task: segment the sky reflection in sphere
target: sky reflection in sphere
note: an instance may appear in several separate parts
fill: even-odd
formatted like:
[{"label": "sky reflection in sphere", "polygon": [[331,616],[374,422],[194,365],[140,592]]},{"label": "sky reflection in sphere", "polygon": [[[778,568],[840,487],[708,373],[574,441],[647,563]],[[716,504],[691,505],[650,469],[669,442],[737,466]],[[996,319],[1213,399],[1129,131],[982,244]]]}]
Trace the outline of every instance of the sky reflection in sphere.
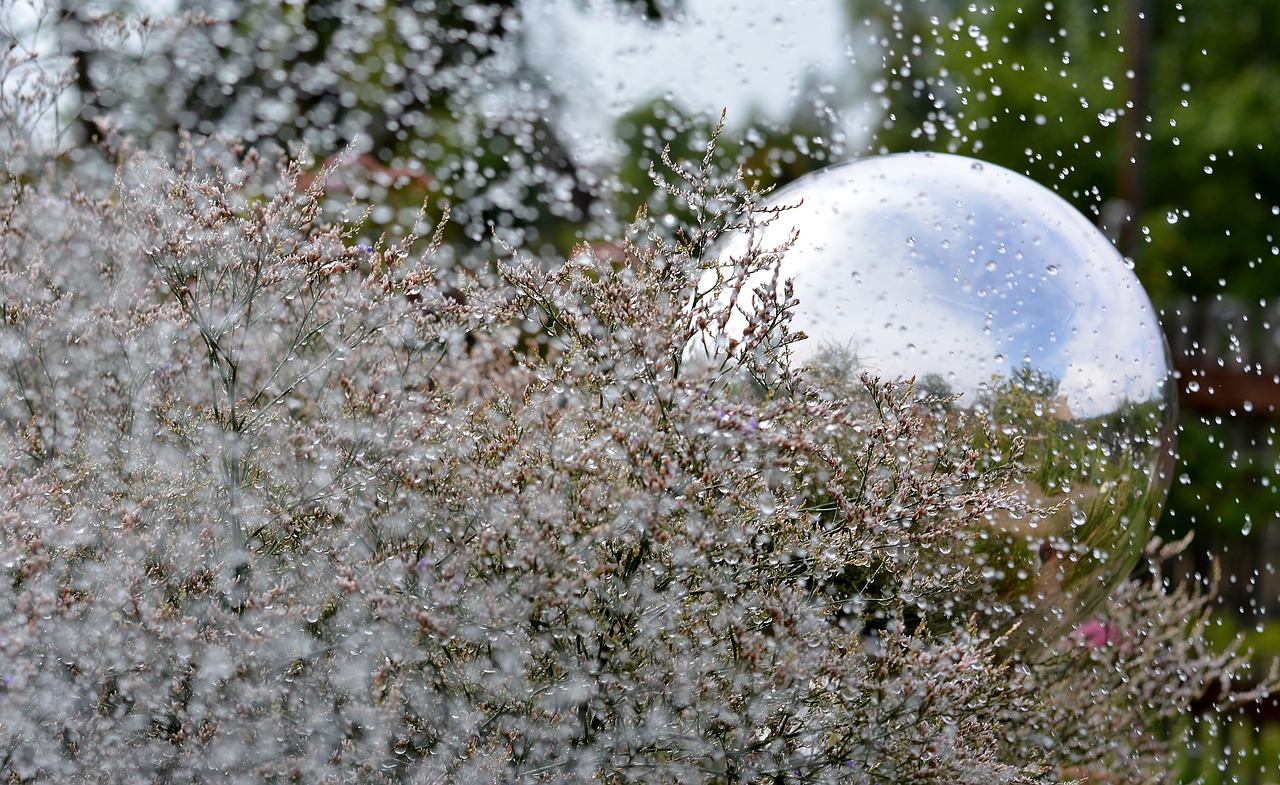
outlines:
[{"label": "sky reflection in sphere", "polygon": [[[964,157],[936,154],[900,154],[866,159],[812,173],[771,196],[771,204],[795,204],[757,235],[761,247],[777,246],[795,229],[799,239],[782,260],[781,279],[792,279],[798,303],[790,327],[809,337],[793,347],[793,359],[801,366],[834,349],[861,370],[886,380],[913,378],[934,397],[959,396],[948,408],[949,416],[985,421],[997,438],[992,452],[1007,452],[1015,439],[1022,440],[1028,474],[1023,501],[1045,514],[1009,512],[974,534],[970,566],[991,580],[947,611],[960,620],[975,609],[1019,619],[1023,637],[1062,634],[1078,623],[1136,563],[1168,492],[1176,433],[1176,404],[1166,343],[1150,300],[1125,261],[1100,231],[1058,195],[1020,174]],[[743,251],[741,237],[719,254],[723,261]]]}]

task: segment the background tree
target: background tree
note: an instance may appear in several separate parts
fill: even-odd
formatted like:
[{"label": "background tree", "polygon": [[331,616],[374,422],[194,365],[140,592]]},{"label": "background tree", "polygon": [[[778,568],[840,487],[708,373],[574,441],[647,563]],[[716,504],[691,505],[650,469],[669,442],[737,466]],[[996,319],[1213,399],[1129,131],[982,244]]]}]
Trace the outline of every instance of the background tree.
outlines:
[{"label": "background tree", "polygon": [[[192,14],[188,23],[128,47],[98,34],[103,15],[73,2],[51,12],[62,51],[80,63],[77,76],[79,138],[84,142],[99,136],[98,122],[107,119],[140,144],[173,148],[179,132],[231,134],[251,144],[303,144],[320,160],[355,145],[350,157],[365,156],[387,177],[360,177],[350,186],[361,203],[377,207],[375,221],[401,235],[413,222],[425,197],[434,221],[446,201],[454,204],[451,229],[477,249],[495,234],[505,243],[537,253],[564,254],[606,216],[608,185],[574,160],[556,122],[558,97],[526,53],[520,4],[511,0],[385,4],[330,0],[299,3],[251,2],[228,5],[182,0],[174,10]],[[618,0],[618,7],[657,22],[672,6],[653,0]],[[126,14],[139,10],[124,2],[112,9]]]}]

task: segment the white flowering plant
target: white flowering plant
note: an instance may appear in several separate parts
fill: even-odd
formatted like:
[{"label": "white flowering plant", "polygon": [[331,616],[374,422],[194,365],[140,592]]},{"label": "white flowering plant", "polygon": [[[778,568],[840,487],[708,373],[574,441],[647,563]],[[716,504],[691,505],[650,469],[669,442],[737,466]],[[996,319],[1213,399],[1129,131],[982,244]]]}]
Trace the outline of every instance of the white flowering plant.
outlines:
[{"label": "white flowering plant", "polygon": [[[126,152],[109,189],[77,182],[58,166],[9,165],[0,181],[0,519],[0,774],[6,782],[202,782],[1017,783],[1166,781],[1193,701],[1246,666],[1236,648],[1218,653],[1199,634],[1210,598],[1194,588],[1171,589],[1155,571],[1120,588],[1100,614],[1106,625],[1019,658],[978,623],[928,624],[929,611],[972,581],[963,568],[933,569],[979,517],[1011,500],[1020,477],[1017,461],[991,466],[903,383],[799,371],[788,363],[790,297],[785,282],[748,292],[742,281],[775,265],[785,246],[726,261],[707,256],[716,239],[771,219],[754,190],[702,163],[667,162],[663,185],[696,219],[673,231],[641,215],[624,241],[606,251],[584,246],[554,271],[511,254],[489,278],[433,269],[441,233],[361,245],[362,223],[333,216],[310,161],[190,139],[177,156]],[[730,309],[752,313],[744,333],[728,334]],[[701,341],[716,347],[712,363],[689,349]]]}]

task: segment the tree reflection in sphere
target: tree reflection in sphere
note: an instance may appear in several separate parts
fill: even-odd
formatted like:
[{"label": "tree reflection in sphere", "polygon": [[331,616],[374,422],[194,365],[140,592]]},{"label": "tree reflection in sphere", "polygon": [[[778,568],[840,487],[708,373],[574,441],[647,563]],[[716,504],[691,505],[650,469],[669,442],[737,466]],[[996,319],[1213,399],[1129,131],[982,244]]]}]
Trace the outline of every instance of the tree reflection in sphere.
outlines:
[{"label": "tree reflection in sphere", "polygon": [[[793,230],[799,237],[782,259],[779,280],[792,279],[797,303],[790,327],[808,338],[792,346],[793,364],[802,366],[830,359],[833,347],[859,370],[886,380],[915,378],[917,392],[947,402],[948,415],[984,423],[984,448],[997,453],[1021,443],[1026,476],[1021,493],[1031,513],[1012,509],[986,518],[965,549],[970,573],[987,577],[946,611],[957,624],[976,611],[1008,630],[1021,647],[1062,634],[1081,621],[1139,559],[1167,495],[1176,439],[1176,403],[1168,352],[1152,303],[1126,262],[1099,230],[1059,196],[1020,174],[968,158],[935,154],[901,154],[866,159],[809,174],[770,197],[770,205],[793,205],[753,236],[759,248],[779,246]],[[746,240],[739,236],[717,251],[721,261],[743,253]],[[745,292],[767,281],[749,280]]]}]

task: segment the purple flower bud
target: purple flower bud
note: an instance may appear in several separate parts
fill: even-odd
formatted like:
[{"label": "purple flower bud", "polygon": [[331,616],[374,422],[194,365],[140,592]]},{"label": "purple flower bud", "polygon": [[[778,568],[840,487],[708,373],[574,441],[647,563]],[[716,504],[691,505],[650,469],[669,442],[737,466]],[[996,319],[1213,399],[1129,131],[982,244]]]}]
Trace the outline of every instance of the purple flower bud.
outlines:
[{"label": "purple flower bud", "polygon": [[1073,637],[1083,645],[1093,648],[1099,648],[1112,645],[1120,641],[1123,636],[1118,628],[1111,624],[1097,619],[1093,619],[1080,625],[1073,633]]}]

